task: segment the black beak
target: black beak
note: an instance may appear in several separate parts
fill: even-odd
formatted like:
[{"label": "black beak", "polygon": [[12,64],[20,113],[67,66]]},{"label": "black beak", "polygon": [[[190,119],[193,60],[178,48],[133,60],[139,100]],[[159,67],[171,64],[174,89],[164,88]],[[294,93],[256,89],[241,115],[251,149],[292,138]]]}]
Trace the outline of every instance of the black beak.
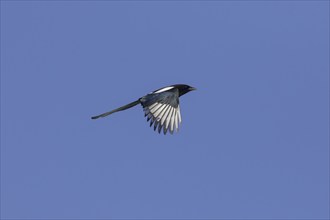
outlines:
[{"label": "black beak", "polygon": [[189,90],[190,91],[196,90],[196,88],[192,87],[190,87]]}]

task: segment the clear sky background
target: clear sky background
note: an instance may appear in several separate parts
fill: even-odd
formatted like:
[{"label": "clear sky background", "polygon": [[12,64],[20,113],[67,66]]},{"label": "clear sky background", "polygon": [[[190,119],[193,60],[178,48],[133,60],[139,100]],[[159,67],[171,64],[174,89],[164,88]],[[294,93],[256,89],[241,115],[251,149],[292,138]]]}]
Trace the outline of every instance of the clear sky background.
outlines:
[{"label": "clear sky background", "polygon": [[[136,1],[68,1],[43,2],[39,1],[1,1],[1,218],[93,218],[284,218],[329,218],[329,18],[329,1],[179,1]],[[148,127],[141,106],[98,120],[90,120],[91,116],[126,104],[158,88],[183,82],[199,89],[180,98],[183,121],[180,132],[174,135],[160,135]]]}]

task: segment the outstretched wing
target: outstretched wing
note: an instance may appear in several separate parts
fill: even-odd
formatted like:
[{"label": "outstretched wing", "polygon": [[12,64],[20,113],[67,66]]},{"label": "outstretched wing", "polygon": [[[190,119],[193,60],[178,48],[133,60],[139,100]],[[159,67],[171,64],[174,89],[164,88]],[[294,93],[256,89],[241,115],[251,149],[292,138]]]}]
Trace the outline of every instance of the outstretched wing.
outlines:
[{"label": "outstretched wing", "polygon": [[148,122],[150,119],[150,126],[154,125],[154,130],[158,129],[159,134],[163,128],[164,135],[168,130],[173,135],[174,130],[178,131],[179,125],[181,122],[181,117],[179,103],[179,93],[178,89],[175,89],[170,92],[152,93],[145,96],[140,99],[142,105],[144,109],[145,114]]}]

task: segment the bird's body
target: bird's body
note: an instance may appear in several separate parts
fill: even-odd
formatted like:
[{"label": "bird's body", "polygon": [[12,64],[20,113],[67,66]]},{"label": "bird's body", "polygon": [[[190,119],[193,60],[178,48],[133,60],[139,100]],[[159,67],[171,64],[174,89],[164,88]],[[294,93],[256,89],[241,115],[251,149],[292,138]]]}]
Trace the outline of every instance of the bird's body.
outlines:
[{"label": "bird's body", "polygon": [[141,103],[148,121],[150,120],[150,126],[154,125],[154,130],[158,129],[159,134],[163,128],[164,135],[169,130],[172,135],[175,129],[177,131],[181,122],[181,116],[179,104],[179,97],[191,91],[195,90],[195,88],[182,84],[178,84],[176,85],[168,86],[154,91],[144,96],[133,102],[121,107],[97,116],[92,117],[92,119],[96,119],[102,117],[104,117],[116,112],[128,109]]}]

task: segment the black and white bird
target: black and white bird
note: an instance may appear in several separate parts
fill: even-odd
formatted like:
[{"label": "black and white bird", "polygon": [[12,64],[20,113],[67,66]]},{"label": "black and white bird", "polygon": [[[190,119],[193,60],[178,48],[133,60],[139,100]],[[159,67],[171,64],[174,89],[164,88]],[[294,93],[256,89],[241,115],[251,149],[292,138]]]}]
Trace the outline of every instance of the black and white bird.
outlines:
[{"label": "black and white bird", "polygon": [[90,117],[93,119],[104,117],[116,112],[128,109],[139,104],[141,104],[143,108],[148,122],[150,119],[150,127],[154,124],[154,130],[158,130],[159,134],[163,130],[164,135],[169,131],[172,135],[175,129],[177,132],[181,121],[181,117],[179,101],[179,97],[191,91],[195,90],[195,88],[184,84],[177,84],[161,88],[146,95],[133,102],[121,107],[105,113],[96,116]]}]

